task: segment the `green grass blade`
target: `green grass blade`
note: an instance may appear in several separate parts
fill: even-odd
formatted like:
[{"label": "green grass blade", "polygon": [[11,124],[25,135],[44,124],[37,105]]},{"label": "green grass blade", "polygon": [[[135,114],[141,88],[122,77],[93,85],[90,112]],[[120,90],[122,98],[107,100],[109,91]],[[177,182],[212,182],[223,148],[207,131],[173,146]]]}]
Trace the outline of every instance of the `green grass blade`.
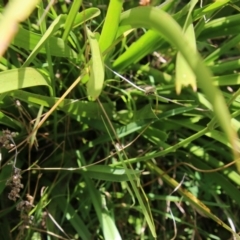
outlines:
[{"label": "green grass blade", "polygon": [[89,179],[87,175],[84,172],[83,176],[85,180],[88,187],[89,194],[91,198],[100,223],[101,224],[104,237],[104,239],[110,239],[108,240],[115,239],[121,239],[120,236],[120,235],[115,225],[112,220],[109,216],[105,209],[103,207],[100,194],[98,190],[95,187],[91,179]]},{"label": "green grass blade", "polygon": [[93,178],[95,179],[108,181],[113,182],[117,182],[128,181],[129,179],[129,175],[131,175],[133,180],[137,180],[139,177],[141,173],[141,171],[134,170],[130,170],[128,169],[126,173],[126,169],[120,168],[115,168],[108,166],[101,165],[97,165],[95,166],[90,166],[85,169],[81,170],[80,171],[85,173],[89,178]]},{"label": "green grass blade", "polygon": [[97,8],[89,8],[82,11],[83,12],[77,13],[77,14],[74,20],[72,28],[74,28],[78,27],[87,21],[92,19],[100,15],[101,13],[99,9]]},{"label": "green grass blade", "polygon": [[[40,41],[41,41],[42,37],[41,35],[37,34],[22,28],[20,28],[18,33],[12,43],[14,45],[20,48],[22,48],[26,50],[33,50]],[[66,57],[71,59],[75,59],[78,57],[76,52],[72,49],[60,38],[57,38],[52,36],[48,38],[49,43],[50,53],[53,56],[62,57]],[[45,48],[41,48],[37,50],[40,53],[46,53],[46,49]]]},{"label": "green grass blade", "polygon": [[87,31],[88,39],[90,44],[92,57],[90,65],[90,77],[87,83],[87,92],[91,99],[95,100],[99,96],[101,92],[103,87],[104,77],[104,66],[99,46],[98,42],[94,34],[87,27]]},{"label": "green grass blade", "polygon": [[102,30],[99,41],[99,46],[101,50],[101,52],[103,52],[108,48],[109,48],[115,39],[117,32],[118,27],[119,25],[120,15],[122,10],[123,0],[110,0],[110,2],[108,6],[108,9],[104,24]]},{"label": "green grass blade", "polygon": [[[123,160],[122,154],[118,153],[119,158],[121,163],[125,170],[128,176],[134,195],[137,199],[141,207],[141,211],[143,214],[145,218],[149,228],[151,232],[153,237],[155,238],[157,237],[156,232],[155,226],[152,215],[151,211],[147,197],[144,192],[143,188],[140,186],[138,185],[137,187],[137,181],[133,180],[132,176],[130,174],[130,169],[132,168],[129,169]],[[132,166],[130,165],[129,165],[130,167]]]},{"label": "green grass blade", "polygon": [[[235,156],[238,156],[237,148],[238,144],[236,140],[237,136],[233,129],[229,124],[231,118],[227,107],[223,97],[220,91],[213,84],[211,80],[212,75],[208,68],[204,64],[199,54],[195,53],[193,49],[189,45],[188,41],[183,34],[181,29],[171,16],[159,9],[148,7],[142,8],[135,8],[130,10],[123,13],[121,19],[120,28],[122,28],[126,31],[128,29],[139,27],[144,27],[156,30],[177,47],[195,74],[199,82],[199,85],[203,90],[209,100],[213,106],[214,112],[218,121],[228,137],[229,141],[233,147],[233,152]],[[166,20],[169,24],[165,25]]]},{"label": "green grass blade", "polygon": [[[176,59],[176,77],[175,81],[176,87],[176,91],[179,95],[180,94],[182,87],[186,87],[186,86],[190,85],[195,92],[197,90],[196,77],[192,70],[180,52],[178,52]],[[184,34],[189,41],[191,48],[195,53],[196,51],[196,42],[194,29],[193,22],[191,15],[194,8],[198,1],[194,0],[190,1],[190,7],[185,24],[183,29],[184,33]]]},{"label": "green grass blade", "polygon": [[238,44],[240,40],[240,34],[239,34],[235,36],[234,37],[227,41],[222,45],[210,54],[204,59],[204,61],[207,65],[211,65],[215,63],[213,62],[220,57],[219,56],[223,55],[225,53],[230,49]]},{"label": "green grass blade", "polygon": [[53,22],[51,25],[44,34],[40,40],[32,51],[31,53],[26,60],[22,66],[23,67],[27,67],[32,61],[39,52],[40,50],[44,45],[51,35],[52,35],[58,30],[65,20],[65,16],[61,15],[59,15]]},{"label": "green grass blade", "polygon": [[[125,68],[132,64],[135,63],[137,62],[145,56],[159,49],[161,49],[162,45],[165,43],[164,40],[161,35],[155,31],[150,29],[142,36],[136,41],[122,54],[114,61],[113,66],[116,71],[121,71]],[[187,4],[182,10],[174,15],[173,16],[177,21],[181,21],[184,16],[188,13],[191,4]],[[118,36],[122,34],[122,32],[118,30]]]},{"label": "green grass blade", "polygon": [[64,30],[62,39],[65,41],[66,41],[71,30],[74,23],[76,17],[78,13],[80,7],[82,3],[82,0],[74,0],[71,6],[71,8],[67,16],[64,26]]},{"label": "green grass blade", "polygon": [[48,86],[50,87],[49,79],[43,74],[38,70],[34,68],[21,68],[19,69],[14,69],[1,72],[0,74],[2,86],[0,90],[0,93],[2,93],[14,90],[30,87],[39,86],[43,85],[44,86]]},{"label": "green grass blade", "polygon": [[[80,121],[81,117],[90,117],[94,119],[101,119],[101,110],[98,104],[94,102],[80,101],[76,101],[72,99],[65,99],[59,104],[57,109],[63,111],[70,116],[78,121]],[[32,103],[37,105],[38,106],[51,107],[60,99],[58,98],[48,97],[41,95],[27,92],[19,90],[11,92],[10,91],[9,95],[27,103]],[[111,116],[112,115],[112,111],[109,104],[106,103],[102,105],[104,106],[106,112]]]},{"label": "green grass blade", "polygon": [[7,128],[17,129],[21,129],[21,125],[18,121],[11,118],[1,112],[0,113],[0,123],[3,125],[9,127]]},{"label": "green grass blade", "polygon": [[[87,226],[84,223],[80,215],[76,214],[76,211],[74,207],[70,204],[67,201],[65,197],[58,197],[58,201],[57,201],[59,209],[61,209],[63,213],[65,210],[66,217],[74,228],[78,234],[81,238],[82,239],[87,240],[91,239],[91,235],[92,235],[88,230]],[[67,210],[66,208],[67,206]]]},{"label": "green grass blade", "polygon": [[213,81],[216,86],[223,86],[236,85],[240,85],[240,74],[231,74],[229,75],[217,76],[213,77]]}]

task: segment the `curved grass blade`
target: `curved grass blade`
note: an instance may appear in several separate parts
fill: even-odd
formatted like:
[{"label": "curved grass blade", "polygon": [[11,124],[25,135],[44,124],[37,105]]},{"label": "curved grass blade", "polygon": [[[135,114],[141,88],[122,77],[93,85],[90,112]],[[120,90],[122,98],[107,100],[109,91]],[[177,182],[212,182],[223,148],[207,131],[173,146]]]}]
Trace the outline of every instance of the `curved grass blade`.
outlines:
[{"label": "curved grass blade", "polygon": [[0,71],[1,84],[0,93],[2,93],[10,91],[24,88],[37,86],[44,85],[50,87],[50,85],[49,81],[46,76],[39,71],[39,70],[32,68],[22,68],[18,69],[14,69],[1,72]]},{"label": "curved grass blade", "polygon": [[75,19],[74,20],[72,28],[75,28],[81,25],[87,21],[92,19],[100,15],[101,12],[100,11],[98,8],[88,8],[77,14]]},{"label": "curved grass blade", "polygon": [[[150,28],[147,32],[136,41],[122,54],[115,60],[113,64],[113,68],[118,71],[122,70],[133,63],[137,62],[145,56],[160,48],[164,44],[164,40],[161,35],[155,31],[151,29]],[[189,10],[190,6],[190,4],[188,4],[184,6],[184,7],[180,12],[175,15],[173,15],[174,18],[179,21],[181,19],[186,15]],[[121,35],[121,31],[118,31],[118,35],[117,36]],[[163,5],[162,8],[164,9]]]},{"label": "curved grass blade", "polygon": [[87,90],[88,94],[92,100],[96,100],[102,91],[104,79],[104,66],[98,42],[94,34],[87,27],[87,34],[90,45],[92,56],[91,62],[90,65],[90,77],[87,83]]},{"label": "curved grass blade", "polygon": [[[238,152],[239,144],[237,140],[237,134],[230,125],[231,119],[229,112],[223,97],[219,89],[215,87],[211,79],[212,75],[208,68],[206,67],[198,53],[194,53],[194,50],[189,46],[189,42],[183,34],[180,27],[172,17],[165,12],[159,9],[148,7],[142,8],[135,8],[127,11],[123,13],[121,17],[120,28],[119,30],[120,32],[139,27],[144,27],[152,29],[158,32],[171,42],[181,53],[195,74],[199,82],[199,85],[203,90],[205,94],[213,106],[214,112],[217,119],[227,136],[229,141],[232,146],[234,156],[238,158],[239,153]],[[169,24],[164,24],[167,22]],[[238,170],[240,171],[240,166]]]},{"label": "curved grass blade", "polygon": [[50,36],[54,34],[56,30],[58,30],[65,20],[65,16],[61,15],[59,15],[53,22],[51,25],[44,34],[31,53],[26,60],[22,66],[23,67],[27,67],[39,52],[40,50],[44,45],[49,38]]}]

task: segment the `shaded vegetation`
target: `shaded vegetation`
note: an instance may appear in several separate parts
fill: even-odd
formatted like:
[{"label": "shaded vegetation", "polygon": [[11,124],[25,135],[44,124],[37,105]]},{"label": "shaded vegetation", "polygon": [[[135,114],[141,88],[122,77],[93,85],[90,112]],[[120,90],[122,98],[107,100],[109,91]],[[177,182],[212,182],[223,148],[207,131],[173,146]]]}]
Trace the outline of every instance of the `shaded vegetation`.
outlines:
[{"label": "shaded vegetation", "polygon": [[239,239],[240,180],[239,147],[238,133],[240,125],[239,118],[239,72],[240,66],[239,55],[239,1],[165,1],[96,1],[86,2],[78,0],[68,1],[25,1],[21,3],[14,0],[9,3],[1,3],[0,40],[0,94],[0,123],[3,131],[0,137],[1,153],[0,191],[1,195],[0,228],[0,239],[119,239]]}]

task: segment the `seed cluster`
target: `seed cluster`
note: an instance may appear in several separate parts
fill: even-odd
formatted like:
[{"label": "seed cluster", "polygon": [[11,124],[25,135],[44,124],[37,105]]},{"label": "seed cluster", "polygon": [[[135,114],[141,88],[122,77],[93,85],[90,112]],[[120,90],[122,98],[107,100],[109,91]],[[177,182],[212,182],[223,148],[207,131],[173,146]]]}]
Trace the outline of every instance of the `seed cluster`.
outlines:
[{"label": "seed cluster", "polygon": [[34,217],[30,215],[29,214],[33,206],[32,204],[33,198],[28,193],[27,195],[27,200],[22,200],[17,204],[16,208],[19,212],[20,210],[20,217],[22,221],[21,225],[19,227],[20,233],[19,233],[22,237],[23,239],[24,235],[24,231],[26,227],[26,226],[33,225],[33,221]]},{"label": "seed cluster", "polygon": [[[6,186],[10,187],[11,191],[9,192],[8,197],[11,200],[15,202],[19,199],[21,199],[20,200],[16,206],[16,210],[20,211],[21,224],[19,227],[20,232],[19,233],[20,238],[24,238],[24,229],[25,229],[27,225],[32,225],[33,221],[33,216],[29,216],[29,213],[33,207],[33,197],[28,194],[26,195],[27,200],[23,200],[20,195],[20,191],[24,188],[24,186],[21,182],[22,177],[21,173],[21,169],[18,168],[14,165],[16,165],[17,155],[17,149],[16,151],[15,158],[14,162],[12,166],[12,173],[11,177],[7,180],[6,185]],[[13,139],[16,135],[16,133],[14,133],[8,130],[4,130],[2,136],[0,136],[0,148],[4,148],[9,149],[15,146],[16,148],[16,146]]]},{"label": "seed cluster", "polygon": [[21,198],[20,197],[19,193],[22,188],[23,190],[24,185],[22,184],[21,183],[21,177],[22,179],[21,173],[21,169],[17,168],[13,168],[13,173],[11,177],[7,180],[6,185],[10,187],[11,189],[10,193],[8,194],[8,198],[11,200],[16,201],[17,198]]},{"label": "seed cluster", "polygon": [[8,130],[3,130],[2,132],[2,136],[0,136],[0,147],[7,148],[5,149],[10,149],[14,146],[13,142],[13,138],[16,137],[17,133],[13,132],[11,132],[11,131],[7,129]]}]

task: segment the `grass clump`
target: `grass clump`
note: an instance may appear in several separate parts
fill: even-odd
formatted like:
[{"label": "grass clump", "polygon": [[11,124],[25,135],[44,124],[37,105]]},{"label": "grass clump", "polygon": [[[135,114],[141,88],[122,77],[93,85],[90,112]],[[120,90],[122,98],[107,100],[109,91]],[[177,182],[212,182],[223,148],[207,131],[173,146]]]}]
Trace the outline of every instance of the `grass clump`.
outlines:
[{"label": "grass clump", "polygon": [[1,4],[1,29],[16,29],[0,35],[0,53],[2,57],[0,64],[1,93],[0,102],[0,123],[3,131],[0,137],[1,155],[0,191],[1,195],[0,228],[1,239],[112,239],[231,239],[239,239],[239,220],[237,216],[240,204],[239,187],[239,142],[238,138],[239,124],[239,40],[238,25],[240,16],[238,2],[222,1],[206,1],[199,5],[198,1],[125,1],[95,1],[87,2],[74,0],[54,2],[26,1],[20,15],[17,1]]}]

